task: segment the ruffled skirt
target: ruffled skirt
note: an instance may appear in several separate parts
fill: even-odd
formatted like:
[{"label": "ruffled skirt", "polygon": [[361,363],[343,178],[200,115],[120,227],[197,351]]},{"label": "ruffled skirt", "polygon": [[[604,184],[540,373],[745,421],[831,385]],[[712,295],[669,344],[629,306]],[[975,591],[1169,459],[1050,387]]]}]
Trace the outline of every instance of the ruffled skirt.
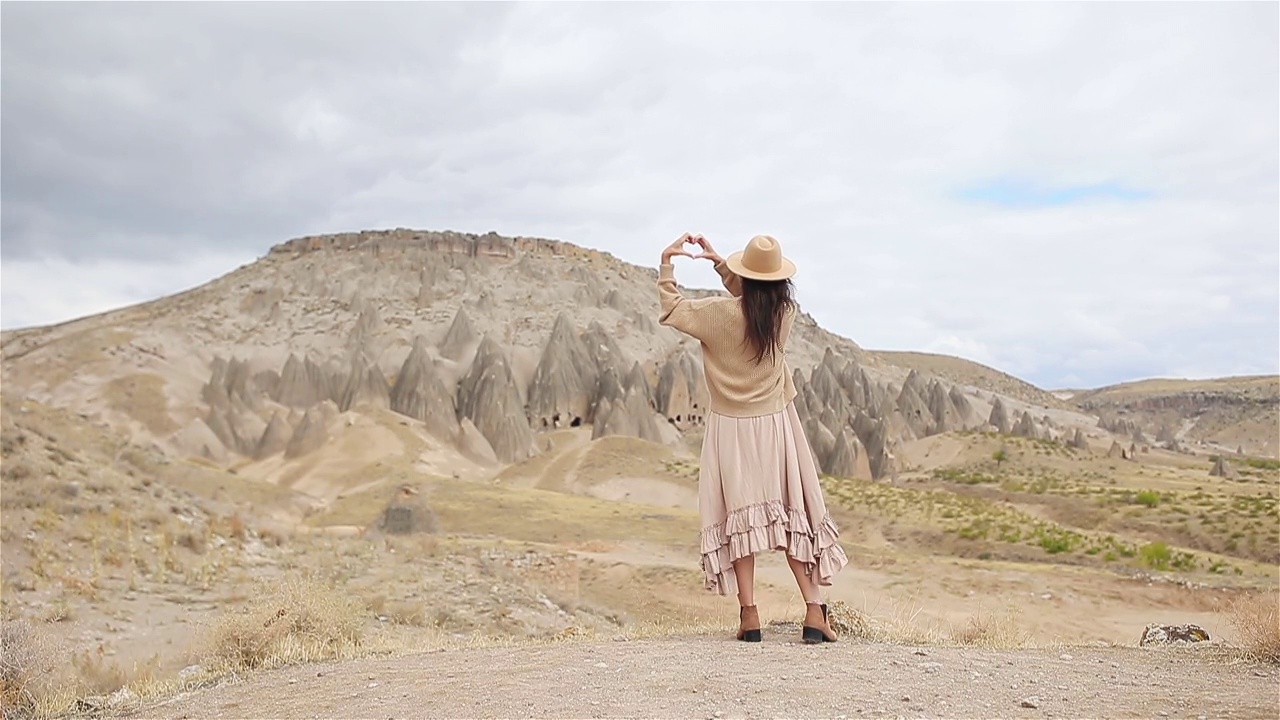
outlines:
[{"label": "ruffled skirt", "polygon": [[815,462],[794,405],[789,403],[785,409],[769,415],[745,418],[728,417],[712,412],[707,415],[699,478],[700,542],[706,589],[728,596],[738,591],[733,561],[767,550],[780,550],[805,564],[812,580],[823,587],[831,584],[832,577],[849,562],[838,540],[840,532],[826,509]]}]

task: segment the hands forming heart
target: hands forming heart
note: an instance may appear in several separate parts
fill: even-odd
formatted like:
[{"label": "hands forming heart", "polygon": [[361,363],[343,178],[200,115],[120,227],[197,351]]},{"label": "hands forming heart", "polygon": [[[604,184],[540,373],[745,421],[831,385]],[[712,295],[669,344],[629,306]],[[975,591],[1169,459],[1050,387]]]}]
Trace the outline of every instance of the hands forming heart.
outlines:
[{"label": "hands forming heart", "polygon": [[[718,264],[724,260],[714,249],[709,241],[702,234],[685,233],[664,250],[662,256],[663,264],[669,264],[672,257],[681,256],[697,259],[708,259]],[[701,252],[694,254],[684,249],[688,244],[701,248]]]}]

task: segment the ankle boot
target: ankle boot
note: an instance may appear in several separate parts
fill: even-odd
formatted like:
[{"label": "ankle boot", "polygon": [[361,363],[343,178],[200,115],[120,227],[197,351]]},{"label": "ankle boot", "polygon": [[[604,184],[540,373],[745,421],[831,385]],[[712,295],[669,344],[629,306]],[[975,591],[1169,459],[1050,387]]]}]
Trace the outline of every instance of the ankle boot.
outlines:
[{"label": "ankle boot", "polygon": [[806,614],[802,630],[802,641],[807,644],[815,644],[827,642],[837,642],[838,638],[831,629],[828,622],[826,605],[819,603],[806,603]]},{"label": "ankle boot", "polygon": [[754,604],[750,606],[742,606],[740,610],[740,628],[736,639],[747,642],[761,642],[762,638],[761,624],[757,608]]}]

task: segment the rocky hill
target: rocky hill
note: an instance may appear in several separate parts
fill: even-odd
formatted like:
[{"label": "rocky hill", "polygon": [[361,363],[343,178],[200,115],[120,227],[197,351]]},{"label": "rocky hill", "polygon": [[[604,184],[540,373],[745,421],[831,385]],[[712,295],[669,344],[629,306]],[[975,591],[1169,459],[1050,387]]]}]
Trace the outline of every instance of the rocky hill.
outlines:
[{"label": "rocky hill", "polygon": [[1218,451],[1274,458],[1280,457],[1280,376],[1254,376],[1204,380],[1154,379],[1121,384],[1094,390],[1072,392],[1069,401],[1082,411],[1098,416],[1102,426],[1118,434],[1126,434],[1141,442],[1147,439],[1172,449],[1199,442]]},{"label": "rocky hill", "polygon": [[[276,246],[263,258],[186,293],[56,326],[7,332],[2,336],[5,391],[62,408],[129,433],[133,441],[178,457],[194,457],[248,475],[296,484],[317,470],[316,452],[351,439],[372,411],[390,410],[435,444],[438,465],[482,475],[538,454],[540,434],[566,427],[591,428],[592,436],[625,435],[670,445],[697,438],[707,407],[697,344],[657,322],[656,272],[596,251],[553,240],[397,229],[299,238]],[[798,405],[823,470],[834,475],[884,478],[897,472],[899,445],[951,430],[991,428],[1031,436],[1062,437],[1097,424],[1089,415],[1063,410],[1053,397],[1015,380],[993,385],[948,373],[923,372],[896,364],[822,328],[807,314],[799,320],[787,357],[801,394]]]}]

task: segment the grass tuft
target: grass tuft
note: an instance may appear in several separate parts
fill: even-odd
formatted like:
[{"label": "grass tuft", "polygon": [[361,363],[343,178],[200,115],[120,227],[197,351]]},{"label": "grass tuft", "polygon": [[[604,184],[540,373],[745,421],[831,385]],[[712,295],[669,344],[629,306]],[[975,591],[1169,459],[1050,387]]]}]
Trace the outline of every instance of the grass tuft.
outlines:
[{"label": "grass tuft", "polygon": [[276,588],[260,594],[255,603],[241,612],[224,618],[214,626],[208,640],[209,665],[224,673],[278,667],[283,665],[357,656],[361,650],[365,610],[360,603],[338,589],[312,580],[289,579]]},{"label": "grass tuft", "polygon": [[0,718],[7,720],[37,716],[56,690],[55,674],[59,667],[58,651],[54,642],[38,628],[26,620],[6,620],[0,628]]},{"label": "grass tuft", "polygon": [[1257,661],[1280,664],[1280,593],[1274,590],[1270,590],[1240,596],[1229,607],[1232,625],[1238,635],[1244,653],[1250,658]]}]

